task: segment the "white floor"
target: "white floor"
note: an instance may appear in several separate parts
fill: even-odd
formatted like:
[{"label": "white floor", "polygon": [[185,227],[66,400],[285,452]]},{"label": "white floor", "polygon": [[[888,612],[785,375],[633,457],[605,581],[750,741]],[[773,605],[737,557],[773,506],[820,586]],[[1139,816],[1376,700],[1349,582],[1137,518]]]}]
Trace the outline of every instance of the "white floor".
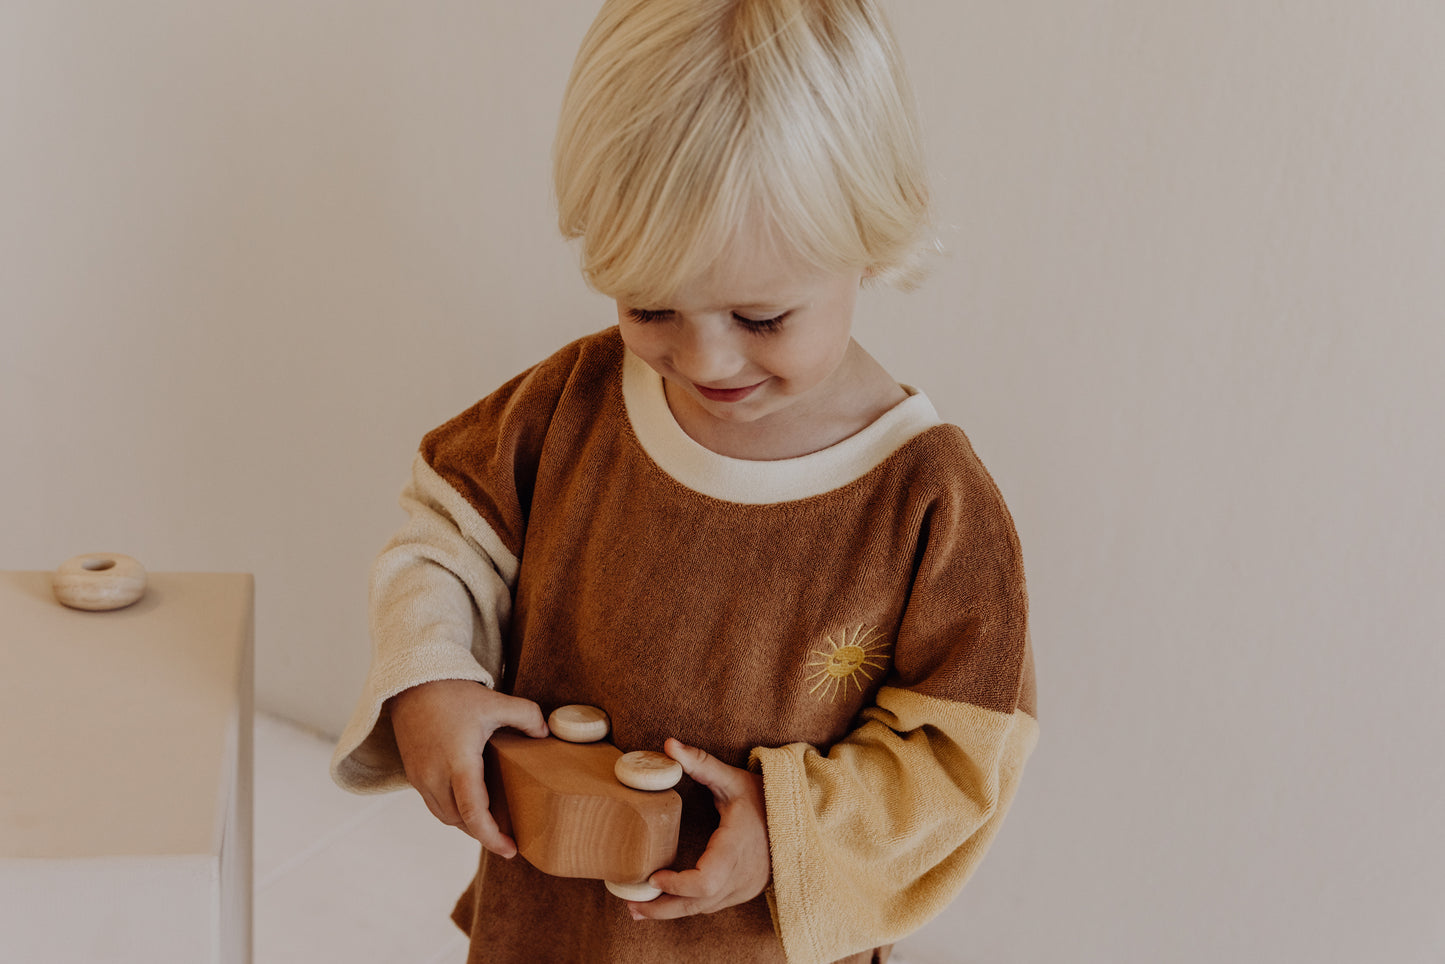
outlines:
[{"label": "white floor", "polygon": [[470,880],[478,852],[472,839],[435,821],[417,795],[411,791],[364,797],[343,793],[328,776],[331,743],[272,717],[257,715],[255,734],[254,964],[309,964],[342,960],[358,964],[459,964],[466,958],[466,941],[448,917],[454,902]]},{"label": "white floor", "polygon": [[[254,964],[309,964],[343,960],[353,964],[460,964],[466,958],[466,943],[447,915],[471,877],[477,857],[476,843],[457,830],[440,825],[412,791],[369,797],[354,796],[337,789],[327,774],[332,745],[322,738],[272,717],[257,715],[255,733],[255,925]],[[907,964],[897,950],[890,964]]]}]

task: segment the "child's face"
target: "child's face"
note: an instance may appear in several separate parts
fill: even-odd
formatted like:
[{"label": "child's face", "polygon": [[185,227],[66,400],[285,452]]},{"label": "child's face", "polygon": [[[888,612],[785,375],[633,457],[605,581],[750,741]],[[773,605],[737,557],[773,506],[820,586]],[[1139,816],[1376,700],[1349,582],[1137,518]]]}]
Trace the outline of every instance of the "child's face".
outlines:
[{"label": "child's face", "polygon": [[731,432],[767,433],[798,419],[828,419],[845,399],[853,313],[862,270],[823,274],[768,242],[766,234],[746,226],[705,274],[685,285],[667,305],[618,305],[620,330],[627,347],[667,380],[669,401],[684,429],[701,420],[703,428]]}]

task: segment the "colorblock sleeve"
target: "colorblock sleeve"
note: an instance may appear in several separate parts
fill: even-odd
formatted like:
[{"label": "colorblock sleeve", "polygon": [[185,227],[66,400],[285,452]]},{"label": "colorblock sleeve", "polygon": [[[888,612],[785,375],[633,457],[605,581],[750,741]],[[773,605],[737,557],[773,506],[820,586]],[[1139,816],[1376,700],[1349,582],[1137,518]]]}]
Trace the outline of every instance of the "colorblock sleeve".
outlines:
[{"label": "colorblock sleeve", "polygon": [[540,454],[550,433],[559,400],[577,381],[580,362],[585,358],[585,340],[577,341],[512,380],[424,437],[400,501],[408,520],[380,554],[372,569],[369,600],[372,659],[361,697],[332,757],[331,776],[342,788],[356,792],[380,792],[408,786],[385,702],[397,693],[422,683],[447,679],[473,680],[493,688],[502,677],[504,648]]},{"label": "colorblock sleeve", "polygon": [[978,866],[1001,825],[1039,731],[1035,719],[1021,712],[1008,714],[940,701],[905,690],[884,688],[859,729],[825,755],[804,743],[754,751],[763,772],[774,877],[769,903],[790,964],[823,964],[863,949],[896,941],[929,922],[949,904]]},{"label": "colorblock sleeve", "polygon": [[896,645],[892,672],[855,730],[825,752],[803,743],[753,750],[752,766],[763,774],[773,870],[769,901],[790,964],[821,964],[902,938],[938,915],[965,885],[1000,828],[1038,734],[1022,565],[1010,517],[985,475],[976,486],[929,508],[915,577]]},{"label": "colorblock sleeve", "polygon": [[356,792],[379,792],[408,786],[384,703],[393,695],[421,683],[446,679],[466,679],[494,686],[502,672],[502,637],[509,619],[518,563],[488,522],[419,455],[400,501],[409,520],[383,550],[373,567],[370,585],[370,618],[373,647],[371,666],[358,705],[338,745],[332,763],[332,776],[341,787]]}]

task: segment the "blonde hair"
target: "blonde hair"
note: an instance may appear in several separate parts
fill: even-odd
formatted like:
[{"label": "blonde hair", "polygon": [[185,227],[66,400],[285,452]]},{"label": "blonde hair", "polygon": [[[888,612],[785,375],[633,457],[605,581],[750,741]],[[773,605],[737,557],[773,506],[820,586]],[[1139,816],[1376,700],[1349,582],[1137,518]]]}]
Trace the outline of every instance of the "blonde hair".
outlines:
[{"label": "blonde hair", "polygon": [[761,210],[776,240],[821,270],[864,269],[869,277],[906,288],[917,278],[928,199],[913,104],[892,35],[875,0],[607,0],[582,44],[564,98],[554,152],[554,176],[561,233],[583,240],[583,272],[595,289],[633,305],[661,304],[720,253],[745,216]]}]

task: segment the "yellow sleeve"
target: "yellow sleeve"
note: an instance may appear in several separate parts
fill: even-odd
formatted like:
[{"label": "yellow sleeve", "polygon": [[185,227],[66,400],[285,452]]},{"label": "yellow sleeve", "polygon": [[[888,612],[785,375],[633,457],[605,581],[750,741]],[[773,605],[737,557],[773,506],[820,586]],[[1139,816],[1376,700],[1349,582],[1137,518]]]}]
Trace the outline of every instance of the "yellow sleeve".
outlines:
[{"label": "yellow sleeve", "polygon": [[768,896],[789,964],[823,964],[859,950],[894,942],[935,917],[956,895],[979,864],[1002,822],[1038,733],[1037,721],[1022,708],[1006,713],[885,686],[859,728],[824,755],[805,743],[753,751],[753,765],[763,773],[774,878]]}]

